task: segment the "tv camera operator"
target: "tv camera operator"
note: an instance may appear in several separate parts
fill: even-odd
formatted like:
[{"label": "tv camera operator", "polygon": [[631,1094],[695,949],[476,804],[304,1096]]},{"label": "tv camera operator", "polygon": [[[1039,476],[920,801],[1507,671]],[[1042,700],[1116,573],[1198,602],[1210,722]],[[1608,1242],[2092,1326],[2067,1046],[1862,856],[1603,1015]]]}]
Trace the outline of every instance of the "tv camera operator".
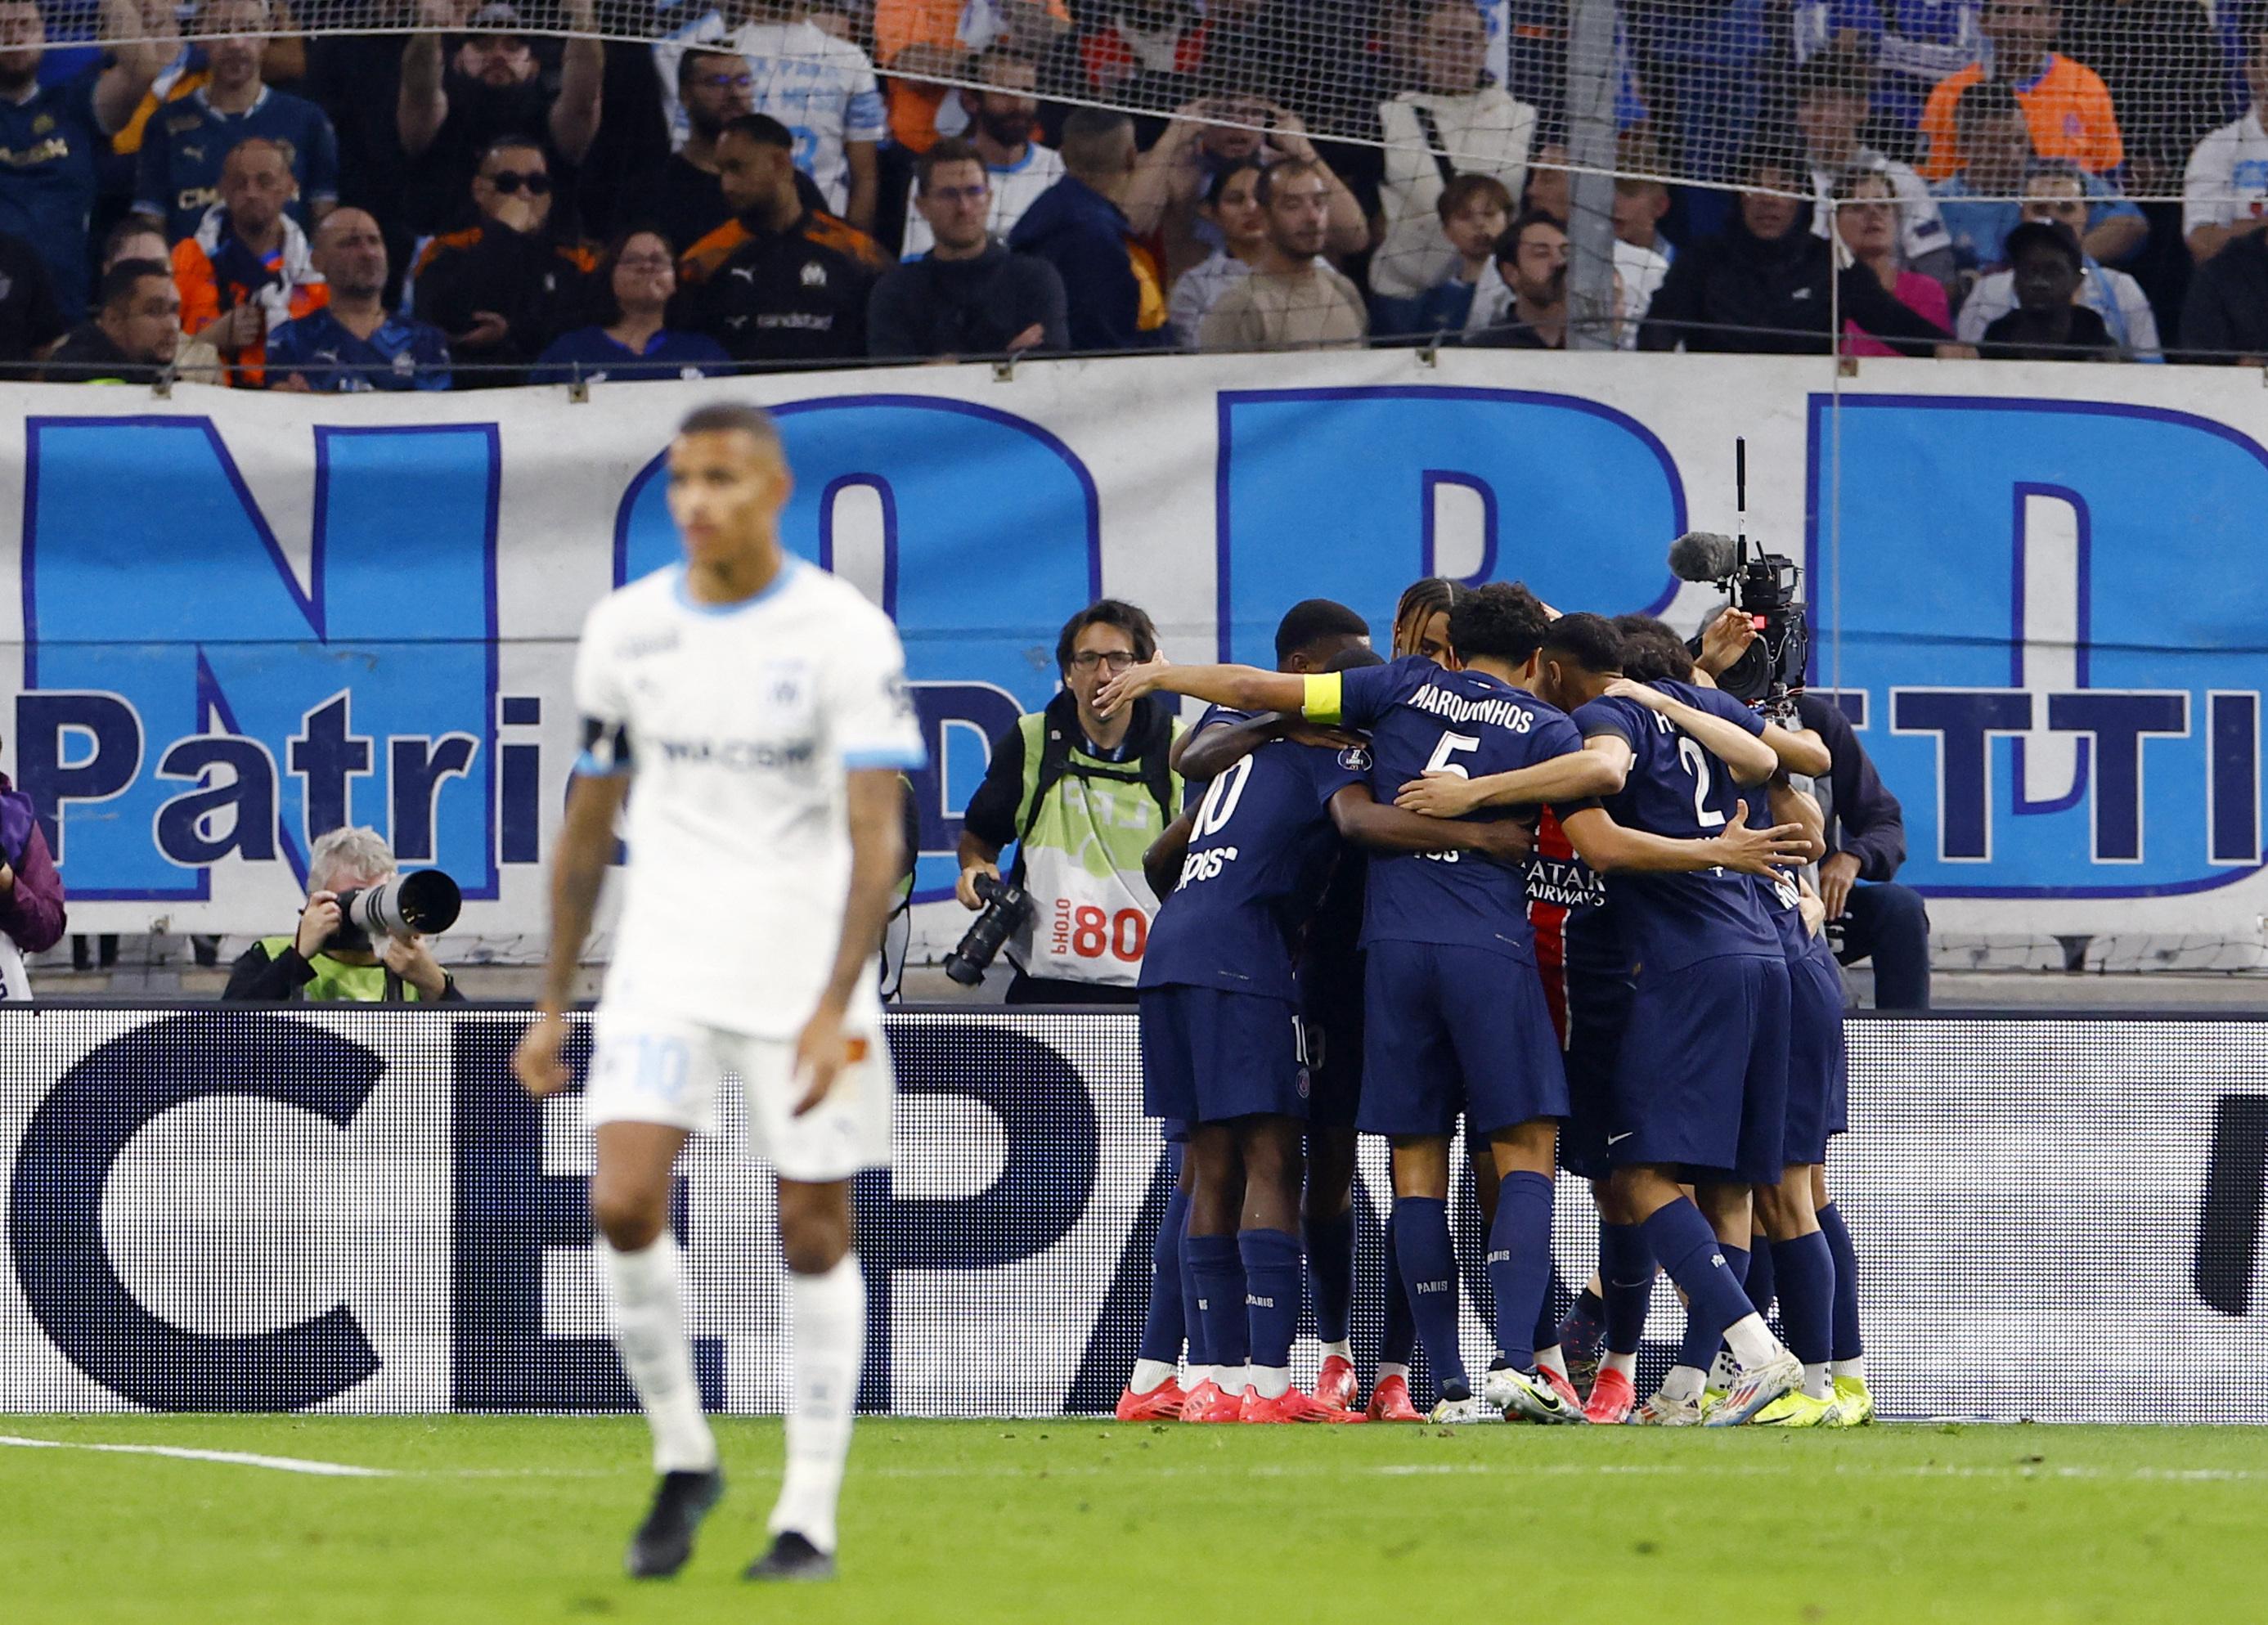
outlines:
[{"label": "tv camera operator", "polygon": [[[1791,560],[1749,542],[1744,526],[1737,539],[1691,532],[1672,545],[1668,565],[1679,578],[1717,585],[1732,599],[1689,643],[1697,663],[1723,689],[1786,724],[1816,732],[1830,755],[1830,772],[1811,785],[1827,820],[1829,851],[1818,866],[1818,887],[1838,963],[1874,962],[1876,1009],[1926,1010],[1930,1006],[1929,922],[1921,894],[1891,882],[1906,853],[1902,808],[1882,782],[1838,702],[1802,688],[1808,658],[1808,627],[1798,593],[1801,571]],[[1736,442],[1736,487],[1740,509],[1745,515],[1745,445]]]},{"label": "tv camera operator", "polygon": [[[1040,712],[1027,715],[993,742],[988,773],[964,812],[956,897],[979,917],[945,965],[948,977],[973,987],[1005,943],[1016,970],[1005,998],[1008,1004],[1132,1004],[1157,898],[1144,873],[1141,857],[1178,812],[1183,788],[1168,759],[1179,724],[1162,702],[1147,697],[1104,718],[1094,711],[1094,697],[1110,679],[1157,653],[1156,631],[1147,614],[1129,603],[1104,598],[1070,618],[1055,650],[1064,688]],[[1012,841],[1019,847],[1014,866],[1005,881],[997,864]]]},{"label": "tv camera operator", "polygon": [[427,946],[426,934],[446,930],[458,917],[459,887],[438,871],[421,871],[401,877],[387,842],[373,828],[350,827],[330,831],[314,842],[308,864],[309,897],[295,933],[259,939],[235,961],[222,998],[236,1002],[463,1002],[464,996]]}]

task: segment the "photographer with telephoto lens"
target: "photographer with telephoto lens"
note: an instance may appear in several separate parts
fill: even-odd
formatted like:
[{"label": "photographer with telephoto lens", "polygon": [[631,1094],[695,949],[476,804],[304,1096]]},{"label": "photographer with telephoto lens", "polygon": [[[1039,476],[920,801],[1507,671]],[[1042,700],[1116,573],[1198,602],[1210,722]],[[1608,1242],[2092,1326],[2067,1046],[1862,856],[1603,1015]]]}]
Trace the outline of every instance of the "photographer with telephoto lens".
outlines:
[{"label": "photographer with telephoto lens", "polygon": [[330,830],[313,842],[308,866],[309,899],[294,934],[259,939],[235,961],[222,999],[237,1002],[463,1002],[463,996],[428,948],[425,938],[454,923],[460,905],[458,887],[446,876],[431,869],[398,876],[396,860],[383,837],[367,827]]}]

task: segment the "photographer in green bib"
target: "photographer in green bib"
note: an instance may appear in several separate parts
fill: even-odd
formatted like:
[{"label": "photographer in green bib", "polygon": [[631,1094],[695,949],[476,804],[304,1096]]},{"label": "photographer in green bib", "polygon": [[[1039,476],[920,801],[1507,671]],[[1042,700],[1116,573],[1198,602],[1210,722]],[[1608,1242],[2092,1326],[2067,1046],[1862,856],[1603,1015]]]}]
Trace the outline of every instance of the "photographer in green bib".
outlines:
[{"label": "photographer in green bib", "polygon": [[1180,723],[1161,702],[1148,697],[1106,718],[1095,714],[1094,698],[1109,679],[1156,654],[1157,636],[1149,615],[1130,603],[1104,598],[1073,615],[1060,632],[1056,652],[1064,688],[1040,712],[1027,715],[993,742],[989,771],[964,812],[956,896],[971,912],[985,910],[1002,884],[998,859],[1011,842],[1019,847],[1010,881],[1029,898],[1029,911],[1006,944],[1015,972],[1005,996],[1007,1004],[1132,1004],[1157,898],[1142,873],[1141,856],[1180,809],[1183,784],[1167,760]]},{"label": "photographer in green bib", "polygon": [[332,829],[313,842],[308,857],[309,899],[294,933],[256,940],[233,964],[223,1001],[265,1003],[312,1002],[462,1002],[463,996],[419,934],[390,934],[376,939],[342,917],[339,897],[394,879],[397,860],[384,838],[368,827]]}]

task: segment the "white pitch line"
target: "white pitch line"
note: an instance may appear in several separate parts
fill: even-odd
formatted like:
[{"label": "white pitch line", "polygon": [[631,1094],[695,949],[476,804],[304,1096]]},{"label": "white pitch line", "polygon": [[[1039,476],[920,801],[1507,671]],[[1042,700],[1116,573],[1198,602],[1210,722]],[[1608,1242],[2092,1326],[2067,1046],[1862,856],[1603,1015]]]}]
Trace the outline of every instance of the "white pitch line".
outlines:
[{"label": "white pitch line", "polygon": [[0,1446],[40,1449],[62,1449],[151,1456],[252,1467],[316,1476],[369,1478],[397,1477],[392,1470],[325,1461],[243,1452],[149,1445],[132,1445],[55,1440],[0,1435]]}]

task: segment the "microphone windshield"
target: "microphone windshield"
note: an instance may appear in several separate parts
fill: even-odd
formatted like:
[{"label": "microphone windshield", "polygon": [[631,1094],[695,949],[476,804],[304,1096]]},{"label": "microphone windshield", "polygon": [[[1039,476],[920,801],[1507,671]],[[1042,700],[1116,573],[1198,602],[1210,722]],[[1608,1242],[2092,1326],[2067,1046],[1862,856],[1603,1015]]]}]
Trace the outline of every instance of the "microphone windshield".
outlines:
[{"label": "microphone windshield", "polygon": [[1674,575],[1683,580],[1705,583],[1719,581],[1736,573],[1738,555],[1734,540],[1717,533],[1689,532],[1676,539],[1668,550],[1668,563]]}]

